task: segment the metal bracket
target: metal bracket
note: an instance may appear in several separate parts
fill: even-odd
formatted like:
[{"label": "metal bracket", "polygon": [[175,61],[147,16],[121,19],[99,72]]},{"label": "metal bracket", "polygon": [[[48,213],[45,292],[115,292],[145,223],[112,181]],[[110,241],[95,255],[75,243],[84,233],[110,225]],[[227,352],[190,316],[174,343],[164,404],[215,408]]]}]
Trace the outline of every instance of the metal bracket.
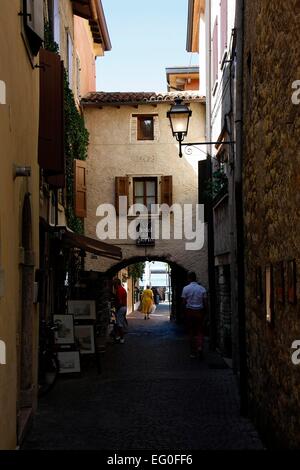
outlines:
[{"label": "metal bracket", "polygon": [[32,15],[29,13],[25,13],[21,11],[18,13],[18,16],[26,17],[25,16],[29,18],[30,21],[32,21]]},{"label": "metal bracket", "polygon": [[231,145],[236,143],[236,141],[225,141],[207,142],[203,142],[187,143],[183,143],[180,139],[179,142],[179,157],[182,158],[182,148],[183,146],[188,147],[185,149],[185,153],[189,155],[193,154],[192,153],[192,147],[198,148],[197,147],[197,146],[206,145]]}]

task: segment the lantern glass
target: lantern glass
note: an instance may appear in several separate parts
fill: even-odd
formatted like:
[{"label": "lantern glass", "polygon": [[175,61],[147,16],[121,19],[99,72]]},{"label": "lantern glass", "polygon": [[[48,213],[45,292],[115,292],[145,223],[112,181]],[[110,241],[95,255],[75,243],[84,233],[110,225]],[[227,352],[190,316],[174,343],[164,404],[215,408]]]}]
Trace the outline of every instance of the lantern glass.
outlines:
[{"label": "lantern glass", "polygon": [[182,104],[182,99],[177,99],[175,104],[171,108],[167,115],[168,119],[169,118],[172,130],[173,136],[177,137],[180,136],[182,137],[187,135],[188,131],[189,124],[189,120],[192,112],[185,104]]}]

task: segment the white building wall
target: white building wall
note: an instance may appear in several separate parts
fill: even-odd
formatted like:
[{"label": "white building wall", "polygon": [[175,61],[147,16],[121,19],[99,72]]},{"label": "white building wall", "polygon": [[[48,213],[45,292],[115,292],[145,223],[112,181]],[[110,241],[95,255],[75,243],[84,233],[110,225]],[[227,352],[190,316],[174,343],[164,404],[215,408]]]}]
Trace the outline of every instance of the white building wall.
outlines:
[{"label": "white building wall", "polygon": [[[212,94],[212,89],[215,83],[211,83],[210,89],[207,88],[207,96],[211,95],[211,116],[210,120],[211,124],[211,141],[217,141],[221,133],[223,125],[223,115],[225,95],[229,93],[229,82],[223,74],[223,70],[221,67],[222,58],[223,53],[221,49],[221,17],[220,0],[211,0],[207,3],[211,5],[210,13],[210,30],[211,42],[210,47],[212,51],[212,36],[216,18],[218,18],[218,41],[219,39],[218,50],[219,54],[218,61],[218,85]],[[232,30],[234,29],[235,23],[236,0],[227,0],[228,8],[227,19],[228,17],[227,28],[227,60],[229,60],[229,50],[231,42]],[[213,154],[217,153],[215,148],[213,145]]]}]

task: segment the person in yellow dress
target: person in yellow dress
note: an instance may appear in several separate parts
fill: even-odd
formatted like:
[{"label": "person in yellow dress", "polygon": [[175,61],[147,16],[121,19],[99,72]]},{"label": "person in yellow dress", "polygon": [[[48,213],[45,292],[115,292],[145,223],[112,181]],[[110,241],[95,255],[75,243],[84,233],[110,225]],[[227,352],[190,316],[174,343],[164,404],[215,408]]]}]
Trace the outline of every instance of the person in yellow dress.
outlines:
[{"label": "person in yellow dress", "polygon": [[146,288],[143,292],[141,300],[142,308],[142,312],[144,315],[144,320],[149,319],[149,315],[153,306],[154,300],[153,293],[149,286],[146,286]]}]

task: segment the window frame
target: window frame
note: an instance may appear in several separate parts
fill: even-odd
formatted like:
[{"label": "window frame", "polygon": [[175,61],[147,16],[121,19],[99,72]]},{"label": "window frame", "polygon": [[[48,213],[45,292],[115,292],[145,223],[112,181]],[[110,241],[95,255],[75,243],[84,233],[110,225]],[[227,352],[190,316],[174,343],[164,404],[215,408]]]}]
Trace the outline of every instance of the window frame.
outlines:
[{"label": "window frame", "polygon": [[148,176],[150,177],[134,177],[133,180],[133,204],[137,204],[136,199],[136,197],[142,197],[140,196],[136,196],[135,191],[135,183],[138,182],[143,182],[143,203],[147,208],[147,200],[146,183],[149,182],[154,182],[155,184],[155,203],[153,204],[158,204],[158,181],[157,177],[152,177]]},{"label": "window frame", "polygon": [[[137,140],[140,141],[154,141],[154,116],[149,114],[150,115],[144,114],[146,115],[142,114],[140,115],[136,115],[137,119]],[[141,127],[141,121],[145,121],[147,120],[151,120],[152,124],[152,130],[151,137],[144,137],[146,136],[142,134]]]}]

